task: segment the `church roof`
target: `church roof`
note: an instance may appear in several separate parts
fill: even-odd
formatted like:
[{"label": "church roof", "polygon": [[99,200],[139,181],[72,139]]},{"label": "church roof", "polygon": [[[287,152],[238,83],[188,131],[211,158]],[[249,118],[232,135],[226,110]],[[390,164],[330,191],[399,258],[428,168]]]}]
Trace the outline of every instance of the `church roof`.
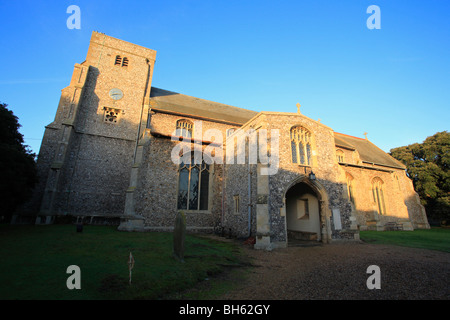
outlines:
[{"label": "church roof", "polygon": [[362,161],[366,163],[375,164],[385,166],[398,168],[405,169],[404,165],[386,153],[371,142],[369,140],[351,136],[335,132],[335,142],[336,146],[341,146],[345,148],[350,149],[357,150],[359,154]]},{"label": "church roof", "polygon": [[257,114],[258,112],[227,105],[174,92],[152,87],[150,95],[152,109],[169,112],[194,116],[225,122],[229,122],[241,125],[245,123]]},{"label": "church roof", "polygon": [[[165,112],[197,117],[214,121],[230,123],[238,125],[242,125],[254,117],[258,112],[198,98],[178,93],[158,88],[152,87],[150,95],[151,103],[151,108],[156,111]],[[357,150],[362,161],[366,163],[404,169],[405,167],[402,163],[393,158],[368,140],[335,132],[334,138],[336,146],[352,150]]]}]

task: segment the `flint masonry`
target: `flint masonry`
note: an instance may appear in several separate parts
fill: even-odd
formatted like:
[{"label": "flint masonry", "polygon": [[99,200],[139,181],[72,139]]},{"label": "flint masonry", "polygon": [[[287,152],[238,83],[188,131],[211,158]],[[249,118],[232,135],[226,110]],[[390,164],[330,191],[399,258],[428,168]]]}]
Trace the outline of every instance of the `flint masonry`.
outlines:
[{"label": "flint masonry", "polygon": [[[425,212],[403,165],[384,152],[367,139],[335,132],[329,127],[300,113],[256,112],[153,87],[152,76],[155,65],[156,51],[127,42],[93,31],[85,62],[75,65],[70,85],[63,89],[54,121],[46,126],[38,158],[39,182],[31,202],[15,215],[14,222],[51,223],[64,217],[88,223],[117,224],[119,230],[136,231],[172,231],[177,211],[183,211],[186,216],[187,229],[194,232],[212,232],[220,228],[237,237],[256,237],[255,248],[268,249],[287,246],[290,241],[301,240],[319,241],[325,243],[345,239],[358,239],[360,230],[372,230],[429,228]],[[214,144],[226,151],[226,144],[235,143],[237,134],[247,130],[277,132],[278,169],[274,175],[261,174],[268,164],[260,163],[230,164],[205,161],[175,164],[171,158],[171,152],[178,143],[195,144],[200,153]],[[208,140],[194,141],[193,134],[200,124],[202,132],[212,129],[219,130],[225,138],[221,144]],[[275,149],[269,138],[268,154]],[[184,137],[184,142],[174,141],[173,136]]]}]

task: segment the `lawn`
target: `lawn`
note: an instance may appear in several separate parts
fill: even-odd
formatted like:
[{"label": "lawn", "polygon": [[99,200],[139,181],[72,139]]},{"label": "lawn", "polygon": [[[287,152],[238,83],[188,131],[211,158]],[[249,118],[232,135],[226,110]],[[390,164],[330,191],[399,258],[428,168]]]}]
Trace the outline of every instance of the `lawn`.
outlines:
[{"label": "lawn", "polygon": [[420,248],[450,252],[450,228],[433,228],[429,229],[426,229],[410,231],[360,231],[360,237],[362,241],[373,243],[386,244],[403,246]]},{"label": "lawn", "polygon": [[[74,225],[21,226],[0,225],[0,254],[2,261],[0,268],[0,299],[121,299],[163,299],[190,298],[184,293],[199,285],[207,289],[207,292],[194,292],[194,298],[209,298],[215,294],[219,294],[230,285],[229,281],[219,281],[215,276],[244,263],[238,247],[231,243],[213,240],[206,237],[187,235],[186,240],[185,262],[179,262],[172,257],[173,238],[171,233],[138,233],[118,232],[115,227],[95,226],[84,226],[83,232],[77,233]],[[70,265],[77,265],[81,271],[81,289],[68,290],[66,280],[72,275],[65,272]],[[131,252],[136,262],[132,271],[132,284],[129,284],[128,260]]]}]

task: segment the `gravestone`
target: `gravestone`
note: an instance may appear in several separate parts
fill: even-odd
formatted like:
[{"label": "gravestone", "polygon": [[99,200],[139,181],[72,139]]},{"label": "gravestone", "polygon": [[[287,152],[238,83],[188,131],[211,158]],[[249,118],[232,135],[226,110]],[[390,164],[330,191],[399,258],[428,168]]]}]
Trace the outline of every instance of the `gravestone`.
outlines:
[{"label": "gravestone", "polygon": [[177,215],[175,222],[175,226],[173,234],[173,242],[174,240],[173,249],[173,253],[175,258],[183,262],[184,262],[185,237],[186,231],[186,218],[184,213],[180,211]]}]

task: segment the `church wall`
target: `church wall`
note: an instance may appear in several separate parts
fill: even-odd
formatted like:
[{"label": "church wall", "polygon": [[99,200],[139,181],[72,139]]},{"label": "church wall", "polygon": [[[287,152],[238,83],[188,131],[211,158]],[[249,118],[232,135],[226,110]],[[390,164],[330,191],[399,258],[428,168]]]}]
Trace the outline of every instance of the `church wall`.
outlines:
[{"label": "church wall", "polygon": [[[361,229],[365,229],[369,223],[369,225],[377,223],[383,226],[385,222],[397,220],[400,218],[408,219],[408,213],[403,203],[403,195],[399,189],[398,184],[394,179],[393,174],[389,172],[380,171],[361,168],[349,167],[343,167],[344,171],[349,173],[354,179],[352,183],[352,188],[357,216],[357,223]],[[374,199],[372,188],[372,180],[377,177],[383,181],[383,192],[386,212],[382,215],[377,213],[377,205]]]},{"label": "church wall", "polygon": [[414,229],[429,229],[430,227],[426,214],[425,208],[421,203],[420,198],[418,194],[414,189],[412,181],[410,178],[408,178],[405,171],[404,171],[397,174],[399,185],[403,193],[404,197],[404,201],[406,206]]},{"label": "church wall", "polygon": [[[312,171],[315,175],[317,184],[323,187],[326,198],[322,199],[326,204],[322,213],[325,225],[332,239],[343,239],[348,238],[353,239],[355,233],[350,231],[352,223],[351,219],[352,215],[351,205],[343,194],[343,184],[340,179],[336,159],[334,139],[332,130],[318,122],[301,115],[293,114],[278,114],[274,113],[267,116],[268,129],[280,129],[279,147],[280,167],[277,174],[269,177],[270,187],[269,205],[272,231],[272,241],[277,242],[286,241],[286,232],[285,215],[281,214],[285,208],[284,198],[290,183],[302,177],[308,177]],[[306,166],[293,163],[290,145],[290,128],[297,125],[301,125],[308,129],[313,135],[313,166]],[[342,229],[336,230],[331,215],[332,209],[339,209]]]},{"label": "church wall", "polygon": [[[257,235],[255,216],[256,206],[261,205],[267,205],[269,217],[271,242],[276,243],[287,242],[285,194],[295,181],[308,176],[313,170],[318,182],[323,188],[326,199],[326,207],[322,213],[329,229],[330,238],[336,239],[349,238],[353,239],[354,231],[349,231],[352,227],[352,212],[350,203],[344,194],[344,183],[340,178],[339,166],[336,161],[335,149],[333,133],[331,129],[313,120],[298,114],[290,114],[265,112],[256,117],[242,128],[244,131],[251,127],[265,129],[270,133],[273,128],[279,130],[279,167],[277,173],[268,177],[267,196],[257,194],[257,176],[256,168],[252,167],[251,185],[253,212],[252,210],[251,228],[253,236]],[[226,200],[227,207],[225,211],[225,227],[232,227],[234,232],[239,236],[246,236],[248,231],[248,213],[246,209],[248,202],[248,159],[245,165],[226,165]],[[313,157],[312,166],[305,166],[292,163],[292,157],[290,143],[290,128],[296,125],[301,125],[308,129],[313,135]],[[341,218],[342,230],[335,230],[331,213],[332,209],[339,209]],[[242,209],[237,215],[233,209],[235,195],[239,195]]]},{"label": "church wall", "polygon": [[[231,233],[233,236],[241,238],[248,237],[249,233],[254,236],[256,233],[256,208],[257,190],[256,186],[257,180],[256,169],[256,165],[240,164],[227,164],[225,167],[225,188],[224,211],[224,218],[223,223],[224,231],[229,234],[231,228]],[[251,210],[250,215],[250,227],[249,224],[249,205]],[[250,198],[249,195],[249,173],[250,175]],[[237,196],[239,204],[235,205],[236,198]]]},{"label": "church wall", "polygon": [[[357,224],[361,230],[372,229],[383,230],[385,224],[389,222],[402,222],[404,229],[409,229],[413,227],[418,227],[422,223],[426,224],[425,214],[423,208],[417,200],[417,195],[413,189],[411,180],[406,177],[404,170],[391,168],[384,168],[380,166],[373,166],[375,170],[342,165],[343,170],[351,175],[354,179],[352,184],[352,188],[354,199],[354,206],[357,213]],[[385,211],[382,215],[378,213],[377,204],[374,199],[372,188],[372,180],[377,177],[383,181],[383,191],[385,206]]]},{"label": "church wall", "polygon": [[[172,161],[171,156],[173,148],[182,142],[172,141],[166,137],[160,137],[160,135],[171,135],[176,129],[176,122],[181,119],[188,119],[194,123],[194,128],[200,129],[201,124],[203,134],[210,129],[218,129],[225,138],[227,128],[236,127],[230,124],[226,124],[169,114],[151,111],[150,130],[157,136],[152,136],[144,147],[143,161],[140,165],[138,173],[138,182],[135,193],[135,212],[145,218],[144,225],[149,230],[169,230],[173,227],[177,211],[178,165]],[[196,212],[188,210],[184,210],[186,217],[187,228],[191,230],[203,230],[212,231],[214,226],[218,225],[221,219],[222,207],[223,165],[219,163],[210,165],[209,206],[207,212]],[[190,142],[185,145],[193,150],[193,146]],[[201,146],[203,151],[209,144]]]}]

